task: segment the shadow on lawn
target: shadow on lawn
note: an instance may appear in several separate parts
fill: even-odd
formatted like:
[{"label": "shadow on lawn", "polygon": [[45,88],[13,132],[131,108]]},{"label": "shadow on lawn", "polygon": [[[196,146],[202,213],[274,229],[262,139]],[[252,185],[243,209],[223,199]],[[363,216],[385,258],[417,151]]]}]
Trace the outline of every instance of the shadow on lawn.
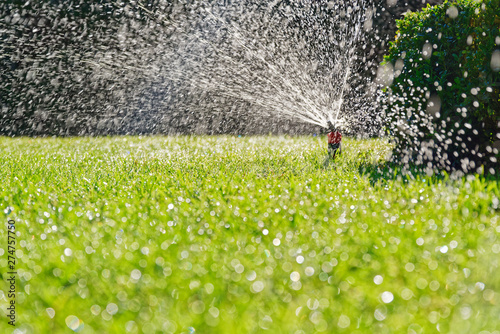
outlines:
[{"label": "shadow on lawn", "polygon": [[449,172],[443,170],[439,171],[435,171],[431,173],[418,166],[412,165],[406,166],[402,166],[396,163],[388,161],[381,162],[363,162],[358,165],[358,169],[360,174],[368,176],[372,184],[379,182],[383,182],[391,180],[406,183],[413,181],[419,181],[431,183],[435,183],[437,181],[458,180],[470,176],[474,177],[479,176],[486,181],[500,181],[500,175],[472,173],[465,174],[459,171],[449,173]]}]

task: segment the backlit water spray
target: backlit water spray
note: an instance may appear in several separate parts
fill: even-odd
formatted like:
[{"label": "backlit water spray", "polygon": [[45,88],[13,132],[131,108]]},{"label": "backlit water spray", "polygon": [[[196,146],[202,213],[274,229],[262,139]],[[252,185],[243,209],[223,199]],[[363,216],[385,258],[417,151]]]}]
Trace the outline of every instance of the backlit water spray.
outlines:
[{"label": "backlit water spray", "polygon": [[[232,118],[248,127],[263,127],[262,120],[272,123],[288,119],[327,128],[327,122],[362,125],[362,120],[372,105],[366,94],[370,94],[371,80],[361,73],[368,48],[362,45],[365,32],[371,28],[371,19],[376,10],[366,0],[346,1],[291,1],[218,3],[160,2],[154,5],[148,2],[99,5],[82,2],[77,8],[92,13],[73,17],[61,17],[57,14],[60,9],[53,5],[40,6],[41,19],[24,19],[21,11],[12,10],[6,16],[5,35],[20,36],[1,45],[5,99],[2,103],[6,116],[2,121],[6,133],[94,134],[120,132],[168,133],[195,124],[194,133],[212,133],[228,131],[223,124]],[[114,13],[112,21],[102,13]]]}]

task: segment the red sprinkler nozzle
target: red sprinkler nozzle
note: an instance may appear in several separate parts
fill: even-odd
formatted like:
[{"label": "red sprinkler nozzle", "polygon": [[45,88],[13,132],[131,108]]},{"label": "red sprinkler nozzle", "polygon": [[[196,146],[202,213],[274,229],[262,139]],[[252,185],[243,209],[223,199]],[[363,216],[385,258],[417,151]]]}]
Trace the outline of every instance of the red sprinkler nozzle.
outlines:
[{"label": "red sprinkler nozzle", "polygon": [[331,132],[328,133],[328,153],[331,158],[334,159],[337,153],[340,154],[341,152],[341,145],[342,135],[337,128],[333,127],[330,127]]}]

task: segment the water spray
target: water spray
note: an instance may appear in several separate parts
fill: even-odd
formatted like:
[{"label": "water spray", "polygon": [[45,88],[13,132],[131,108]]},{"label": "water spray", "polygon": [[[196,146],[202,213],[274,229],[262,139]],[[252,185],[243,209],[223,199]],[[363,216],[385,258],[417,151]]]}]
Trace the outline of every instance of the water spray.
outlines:
[{"label": "water spray", "polygon": [[[340,131],[343,121],[338,118],[342,107],[343,101],[348,79],[351,74],[352,61],[354,58],[355,47],[351,47],[348,53],[347,58],[347,64],[343,78],[341,87],[340,96],[336,104],[336,111],[334,119],[332,119],[332,113],[330,113],[327,121],[328,137],[328,154],[329,158],[333,160],[338,154],[340,155],[342,150],[341,145],[342,135]],[[355,45],[359,37],[360,29],[359,23],[355,28],[354,38],[352,40],[352,45]]]}]

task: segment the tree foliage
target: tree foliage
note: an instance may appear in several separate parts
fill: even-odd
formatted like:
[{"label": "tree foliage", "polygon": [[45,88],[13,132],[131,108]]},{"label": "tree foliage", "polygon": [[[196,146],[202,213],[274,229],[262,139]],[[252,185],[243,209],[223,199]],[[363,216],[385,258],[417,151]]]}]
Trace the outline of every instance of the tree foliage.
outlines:
[{"label": "tree foliage", "polygon": [[500,2],[496,0],[473,1],[469,0],[446,1],[443,5],[428,7],[421,11],[408,14],[397,22],[398,30],[395,41],[391,43],[385,63],[379,71],[381,83],[389,86],[385,91],[385,111],[387,115],[387,129],[396,142],[395,159],[403,163],[409,163],[435,170],[441,168],[452,170],[475,171],[483,165],[491,172],[495,172],[499,156],[500,142],[499,124],[500,120]]}]

